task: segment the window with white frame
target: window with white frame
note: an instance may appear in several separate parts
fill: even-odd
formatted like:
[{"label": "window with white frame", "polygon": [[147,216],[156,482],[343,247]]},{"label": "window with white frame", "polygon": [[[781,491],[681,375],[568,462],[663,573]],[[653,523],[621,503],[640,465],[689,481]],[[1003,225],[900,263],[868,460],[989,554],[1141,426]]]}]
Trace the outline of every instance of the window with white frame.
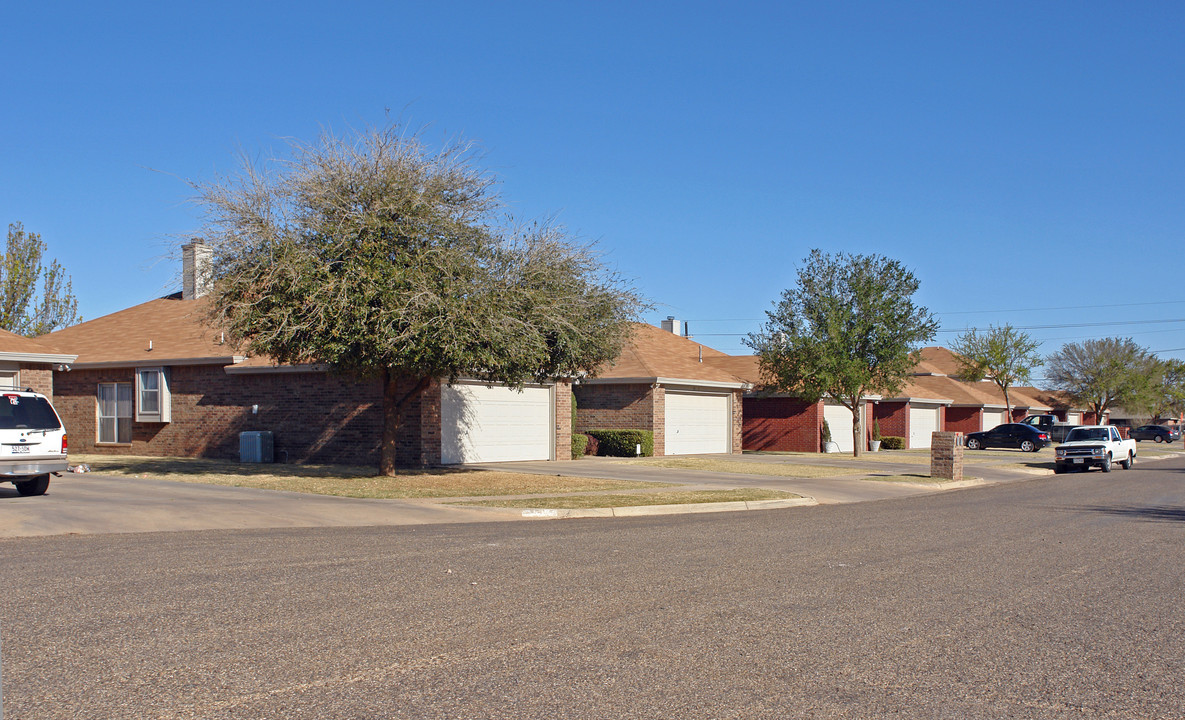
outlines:
[{"label": "window with white frame", "polygon": [[171,421],[171,398],[169,390],[169,379],[167,368],[156,367],[154,368],[137,368],[136,373],[136,409],[135,418],[137,422],[162,422],[166,423]]},{"label": "window with white frame", "polygon": [[97,443],[128,444],[132,443],[133,387],[132,383],[99,383],[97,395]]},{"label": "window with white frame", "polygon": [[20,389],[19,381],[20,379],[19,370],[0,369],[0,389],[11,389],[13,390]]}]

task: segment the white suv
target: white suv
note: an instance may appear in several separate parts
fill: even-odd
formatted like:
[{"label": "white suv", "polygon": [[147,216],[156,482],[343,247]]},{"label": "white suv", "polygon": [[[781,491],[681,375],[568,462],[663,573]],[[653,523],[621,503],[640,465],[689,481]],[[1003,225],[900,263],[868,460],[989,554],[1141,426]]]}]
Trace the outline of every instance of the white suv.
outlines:
[{"label": "white suv", "polygon": [[67,437],[59,417],[47,398],[30,390],[24,391],[1,390],[0,395],[0,482],[13,482],[21,496],[43,495],[46,491],[50,481],[50,473],[60,473],[67,470]]}]

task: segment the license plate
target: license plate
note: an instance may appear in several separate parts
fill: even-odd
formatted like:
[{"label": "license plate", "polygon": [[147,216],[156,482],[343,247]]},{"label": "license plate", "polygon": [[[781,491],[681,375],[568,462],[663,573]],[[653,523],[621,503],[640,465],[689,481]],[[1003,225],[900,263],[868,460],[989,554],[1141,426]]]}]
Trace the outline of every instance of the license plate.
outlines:
[{"label": "license plate", "polygon": [[10,445],[12,454],[28,454],[30,451],[30,447],[25,445],[15,445],[11,446]]},{"label": "license plate", "polygon": [[1081,458],[1077,458],[1073,460],[1075,464],[1081,464],[1085,461]]}]

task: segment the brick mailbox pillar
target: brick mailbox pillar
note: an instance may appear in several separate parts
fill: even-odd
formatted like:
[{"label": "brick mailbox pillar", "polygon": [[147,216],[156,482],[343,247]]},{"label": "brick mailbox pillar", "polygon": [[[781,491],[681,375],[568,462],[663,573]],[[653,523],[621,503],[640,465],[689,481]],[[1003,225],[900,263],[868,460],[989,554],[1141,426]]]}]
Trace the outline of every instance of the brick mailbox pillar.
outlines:
[{"label": "brick mailbox pillar", "polygon": [[963,479],[963,434],[958,432],[932,432],[930,476],[934,478],[938,478],[956,481]]}]

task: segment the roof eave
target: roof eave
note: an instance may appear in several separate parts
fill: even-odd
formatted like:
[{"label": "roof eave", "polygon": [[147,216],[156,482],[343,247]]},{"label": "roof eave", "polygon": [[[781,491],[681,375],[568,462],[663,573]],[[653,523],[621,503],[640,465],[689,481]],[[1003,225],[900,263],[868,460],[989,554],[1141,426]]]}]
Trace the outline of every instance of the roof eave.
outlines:
[{"label": "roof eave", "polygon": [[43,363],[50,364],[71,364],[77,359],[77,355],[38,353],[0,352],[0,361],[11,362]]},{"label": "roof eave", "polygon": [[222,365],[234,365],[244,361],[247,356],[235,355],[233,356],[177,358],[148,358],[91,362],[72,363],[71,367],[78,370],[136,367],[171,366]]}]

